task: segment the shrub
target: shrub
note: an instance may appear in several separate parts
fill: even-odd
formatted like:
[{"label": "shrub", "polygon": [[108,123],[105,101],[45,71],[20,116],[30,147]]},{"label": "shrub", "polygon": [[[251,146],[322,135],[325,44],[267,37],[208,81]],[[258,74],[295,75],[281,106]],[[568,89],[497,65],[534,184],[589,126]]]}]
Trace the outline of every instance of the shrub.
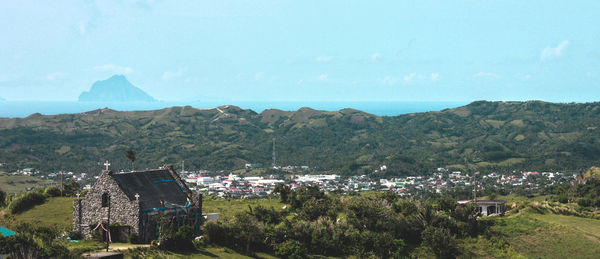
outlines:
[{"label": "shrub", "polygon": [[297,259],[306,258],[307,251],[302,245],[302,244],[297,241],[293,240],[289,240],[276,246],[275,255],[276,255],[282,258]]},{"label": "shrub", "polygon": [[46,199],[46,196],[37,191],[31,191],[26,193],[21,196],[19,196],[12,200],[8,207],[9,211],[14,214],[18,214],[31,208],[36,205],[44,203]]},{"label": "shrub", "polygon": [[207,243],[211,243],[221,245],[227,246],[232,242],[232,238],[230,235],[231,231],[224,225],[219,222],[215,221],[211,221],[204,224],[203,230]]},{"label": "shrub", "polygon": [[128,239],[129,243],[134,244],[140,244],[141,242],[141,241],[138,235],[134,233],[131,233],[128,237]]},{"label": "shrub", "polygon": [[583,207],[588,207],[592,205],[592,200],[591,200],[587,198],[581,198],[577,201],[578,205],[579,205]]},{"label": "shrub", "polygon": [[176,227],[172,221],[166,216],[162,216],[159,220],[160,229],[159,231],[158,248],[163,250],[176,251],[189,251],[195,249],[192,241],[194,238],[194,232],[191,226],[187,225],[183,225],[178,228],[174,228]]},{"label": "shrub", "polygon": [[568,203],[568,198],[566,194],[562,194],[558,196],[558,202],[565,204]]},{"label": "shrub", "polygon": [[97,241],[99,242],[103,242],[104,236],[102,228],[99,227],[99,228],[94,231],[91,232],[92,238],[92,239]]},{"label": "shrub", "polygon": [[79,232],[77,231],[71,230],[67,232],[68,236],[73,240],[79,240],[83,239],[83,235]]},{"label": "shrub", "polygon": [[437,228],[432,226],[428,226],[422,233],[423,244],[431,248],[438,258],[450,258],[455,257],[458,253],[458,249],[456,241],[454,237],[447,228]]},{"label": "shrub", "polygon": [[2,190],[0,190],[0,207],[2,207],[6,204],[6,200],[7,196],[6,192]]},{"label": "shrub", "polygon": [[44,190],[44,195],[48,197],[56,197],[61,195],[61,192],[59,188],[52,186],[48,187]]}]

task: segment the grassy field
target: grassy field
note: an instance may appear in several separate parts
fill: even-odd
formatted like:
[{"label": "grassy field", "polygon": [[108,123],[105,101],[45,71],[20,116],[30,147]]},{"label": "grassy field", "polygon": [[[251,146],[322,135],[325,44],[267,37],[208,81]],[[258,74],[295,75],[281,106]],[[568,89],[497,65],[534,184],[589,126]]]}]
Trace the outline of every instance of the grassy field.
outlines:
[{"label": "grassy field", "polygon": [[22,192],[28,189],[28,188],[52,185],[56,184],[50,180],[44,180],[36,177],[19,175],[11,175],[0,171],[0,189],[8,193],[17,193]]},{"label": "grassy field", "polygon": [[180,259],[185,259],[208,258],[220,258],[243,259],[258,258],[269,259],[278,258],[271,255],[264,253],[257,253],[252,257],[241,254],[234,251],[228,248],[218,247],[208,247],[193,253],[188,254],[178,253],[167,253],[166,256],[167,258]]},{"label": "grassy field", "polygon": [[17,215],[13,215],[13,224],[22,222],[40,226],[56,227],[62,229],[70,228],[72,226],[73,218],[73,197],[51,197],[43,204],[35,206],[35,207],[22,213]]},{"label": "grassy field", "polygon": [[597,258],[600,253],[600,221],[598,220],[570,216],[551,214],[539,214],[526,210],[516,215],[497,219],[496,225],[492,227],[492,230],[504,238],[508,242],[510,249],[523,256],[531,258]]}]

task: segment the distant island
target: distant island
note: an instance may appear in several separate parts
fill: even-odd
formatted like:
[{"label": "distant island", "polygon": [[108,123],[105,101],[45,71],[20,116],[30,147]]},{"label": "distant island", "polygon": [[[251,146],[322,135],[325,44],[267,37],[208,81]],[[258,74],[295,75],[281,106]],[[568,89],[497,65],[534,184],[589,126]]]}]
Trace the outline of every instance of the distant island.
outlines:
[{"label": "distant island", "polygon": [[94,83],[89,91],[82,92],[78,100],[80,102],[155,102],[156,100],[151,96],[139,88],[130,83],[124,75],[115,75],[105,80],[97,81]]}]

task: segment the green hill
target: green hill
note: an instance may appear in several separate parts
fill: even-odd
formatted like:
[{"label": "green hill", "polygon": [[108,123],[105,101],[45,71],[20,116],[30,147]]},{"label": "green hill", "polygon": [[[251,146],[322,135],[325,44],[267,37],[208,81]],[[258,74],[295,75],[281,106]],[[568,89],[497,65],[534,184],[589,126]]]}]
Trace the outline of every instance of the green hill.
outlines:
[{"label": "green hill", "polygon": [[51,170],[63,169],[81,171],[98,172],[104,160],[109,160],[115,169],[129,169],[129,164],[124,155],[125,150],[131,148],[138,153],[136,163],[145,169],[185,160],[187,169],[228,169],[241,168],[246,163],[271,164],[272,138],[276,139],[277,165],[305,165],[347,174],[370,173],[383,164],[388,166],[387,175],[417,174],[427,173],[438,167],[465,168],[481,170],[582,170],[600,161],[600,103],[564,104],[535,101],[527,102],[494,102],[478,101],[462,107],[435,112],[410,114],[392,117],[381,117],[351,109],[336,111],[321,111],[305,108],[295,111],[266,110],[259,114],[233,106],[223,106],[213,109],[196,109],[189,106],[149,111],[118,112],[107,108],[83,113],[46,116],[34,114],[22,119],[0,119],[0,156],[9,163],[10,170],[29,167]]},{"label": "green hill", "polygon": [[[492,257],[516,257],[519,255],[528,258],[596,258],[600,251],[600,220],[573,216],[561,215],[549,213],[541,214],[529,211],[526,211],[504,218],[495,219],[496,223],[492,228],[493,235],[506,241],[504,246],[500,245],[500,254],[486,256]],[[485,257],[487,252],[495,252],[490,250],[490,247],[498,246],[498,244],[491,244],[487,243],[488,247],[483,248],[478,252],[477,257]],[[490,240],[499,240],[493,238]]]}]

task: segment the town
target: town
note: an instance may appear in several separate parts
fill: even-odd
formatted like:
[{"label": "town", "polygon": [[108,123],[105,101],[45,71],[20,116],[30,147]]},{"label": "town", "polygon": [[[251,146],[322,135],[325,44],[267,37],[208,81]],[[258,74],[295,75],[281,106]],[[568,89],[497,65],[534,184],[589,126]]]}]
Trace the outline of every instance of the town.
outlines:
[{"label": "town", "polygon": [[[373,191],[380,192],[391,191],[403,197],[412,197],[424,193],[435,193],[440,194],[457,189],[472,189],[475,179],[479,190],[498,190],[507,194],[513,191],[536,191],[541,189],[566,183],[573,181],[580,174],[569,172],[546,172],[528,171],[494,172],[483,174],[477,172],[473,175],[462,171],[449,170],[441,167],[426,175],[374,179],[365,175],[344,177],[337,174],[328,174],[324,172],[313,171],[307,166],[277,166],[270,168],[282,173],[265,175],[261,164],[247,164],[245,170],[236,170],[239,174],[224,170],[216,171],[203,170],[191,171],[182,170],[178,172],[181,177],[191,189],[204,194],[224,198],[239,198],[244,199],[268,197],[274,195],[273,190],[278,184],[286,184],[293,190],[304,185],[315,186],[326,192],[335,192],[345,194],[367,191]],[[92,173],[60,172],[45,173],[33,168],[26,168],[9,173],[15,175],[27,175],[55,181],[56,183],[74,181],[78,183],[85,189],[90,189],[95,181],[99,176]],[[375,173],[388,170],[386,165],[381,165]]]}]

